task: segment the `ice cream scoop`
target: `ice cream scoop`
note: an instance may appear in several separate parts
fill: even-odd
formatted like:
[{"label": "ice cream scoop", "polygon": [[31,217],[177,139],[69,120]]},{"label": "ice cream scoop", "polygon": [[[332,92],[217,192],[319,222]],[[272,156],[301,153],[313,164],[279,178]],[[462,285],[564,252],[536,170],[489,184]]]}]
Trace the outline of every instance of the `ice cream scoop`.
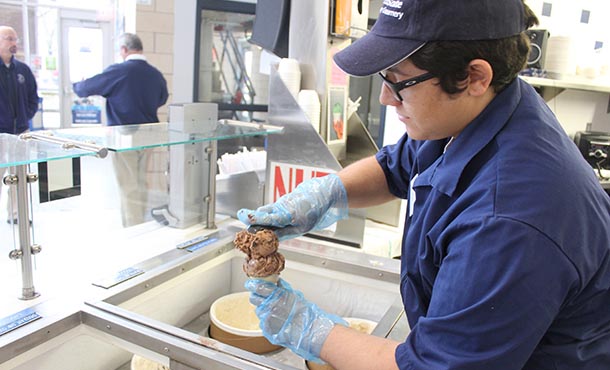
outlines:
[{"label": "ice cream scoop", "polygon": [[246,254],[246,259],[243,265],[244,272],[250,277],[263,278],[270,281],[277,282],[280,272],[285,268],[285,258],[281,253],[277,252],[279,245],[278,237],[272,229],[258,226],[250,226],[247,230],[243,230],[237,233],[234,240],[235,247]]},{"label": "ice cream scoop", "polygon": [[274,231],[279,229],[278,227],[267,225],[251,225],[246,229],[249,233],[256,234],[256,232],[264,230],[269,230]]},{"label": "ice cream scoop", "polygon": [[246,261],[243,266],[244,270],[249,277],[253,277],[262,278],[274,275],[279,275],[280,271],[284,270],[285,264],[285,260],[282,254],[278,253],[273,253],[272,255],[265,257],[256,258],[252,258]]}]

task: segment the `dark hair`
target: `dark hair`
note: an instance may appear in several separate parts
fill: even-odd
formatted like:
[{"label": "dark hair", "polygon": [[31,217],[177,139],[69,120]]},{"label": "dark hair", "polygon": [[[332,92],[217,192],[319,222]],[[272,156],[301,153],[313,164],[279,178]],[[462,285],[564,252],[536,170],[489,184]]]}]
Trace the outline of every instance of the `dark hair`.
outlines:
[{"label": "dark hair", "polygon": [[129,33],[125,33],[120,36],[120,46],[125,46],[127,50],[139,51],[143,51],[143,47],[141,39],[135,34]]},{"label": "dark hair", "polygon": [[[526,64],[530,46],[529,38],[523,31],[521,34],[505,38],[492,40],[458,41],[439,41],[429,42],[409,58],[418,68],[429,71],[439,79],[441,88],[448,94],[455,94],[465,90],[465,84],[468,74],[467,66],[473,59],[483,59],[490,63],[493,70],[491,85],[495,92],[500,92],[510,83],[514,80]],[[538,18],[527,5],[523,3],[526,29],[538,24]]]}]

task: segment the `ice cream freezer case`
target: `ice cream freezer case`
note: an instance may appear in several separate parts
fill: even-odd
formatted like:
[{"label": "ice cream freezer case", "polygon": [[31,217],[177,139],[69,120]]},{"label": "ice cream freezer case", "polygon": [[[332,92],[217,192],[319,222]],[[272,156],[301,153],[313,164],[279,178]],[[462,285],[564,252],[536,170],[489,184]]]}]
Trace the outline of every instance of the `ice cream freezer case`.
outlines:
[{"label": "ice cream freezer case", "polygon": [[[141,272],[128,279],[94,281],[94,299],[88,299],[70,314],[53,319],[40,320],[0,337],[0,369],[96,369],[138,369],[134,362],[137,357],[151,360],[161,369],[307,369],[305,362],[287,349],[279,349],[265,353],[255,353],[210,337],[210,308],[215,301],[230,294],[243,291],[247,277],[243,271],[244,254],[234,248],[232,239],[240,229],[234,226],[226,226],[194,243],[190,243],[139,263],[131,269]],[[373,335],[403,340],[408,333],[399,293],[399,261],[365,254],[358,251],[304,239],[295,239],[280,243],[280,251],[287,261],[281,277],[323,309],[343,317],[358,318],[377,323]]]}]

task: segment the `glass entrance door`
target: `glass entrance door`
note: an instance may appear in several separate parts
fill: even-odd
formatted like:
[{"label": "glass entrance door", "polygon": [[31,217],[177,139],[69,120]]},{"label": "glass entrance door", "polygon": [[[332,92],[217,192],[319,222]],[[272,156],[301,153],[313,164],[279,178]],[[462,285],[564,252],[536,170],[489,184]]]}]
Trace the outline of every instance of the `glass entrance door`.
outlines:
[{"label": "glass entrance door", "polygon": [[101,72],[112,63],[112,46],[110,34],[110,22],[99,22],[86,19],[62,18],[61,22],[62,62],[61,66],[62,72],[62,83],[63,87],[62,98],[61,127],[66,128],[78,126],[105,124],[105,99],[99,96],[79,97],[73,92],[72,84],[93,76]]}]

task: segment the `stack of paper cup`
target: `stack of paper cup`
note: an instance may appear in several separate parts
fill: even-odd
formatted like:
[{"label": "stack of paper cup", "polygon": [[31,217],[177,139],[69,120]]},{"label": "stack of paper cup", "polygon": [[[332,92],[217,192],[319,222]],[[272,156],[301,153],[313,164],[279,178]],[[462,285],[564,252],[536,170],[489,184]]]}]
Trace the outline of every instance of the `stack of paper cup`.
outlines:
[{"label": "stack of paper cup", "polygon": [[301,73],[299,63],[296,59],[284,58],[279,61],[278,72],[280,77],[296,101],[300,89],[301,83]]},{"label": "stack of paper cup", "polygon": [[320,116],[321,106],[320,102],[319,97],[316,90],[301,90],[298,94],[298,98],[297,100],[299,105],[309,119],[315,130],[319,133],[320,131]]},{"label": "stack of paper cup", "polygon": [[573,38],[568,36],[551,36],[548,40],[546,51],[545,66],[549,76],[553,78],[561,78],[576,74],[576,61],[575,44]]}]

